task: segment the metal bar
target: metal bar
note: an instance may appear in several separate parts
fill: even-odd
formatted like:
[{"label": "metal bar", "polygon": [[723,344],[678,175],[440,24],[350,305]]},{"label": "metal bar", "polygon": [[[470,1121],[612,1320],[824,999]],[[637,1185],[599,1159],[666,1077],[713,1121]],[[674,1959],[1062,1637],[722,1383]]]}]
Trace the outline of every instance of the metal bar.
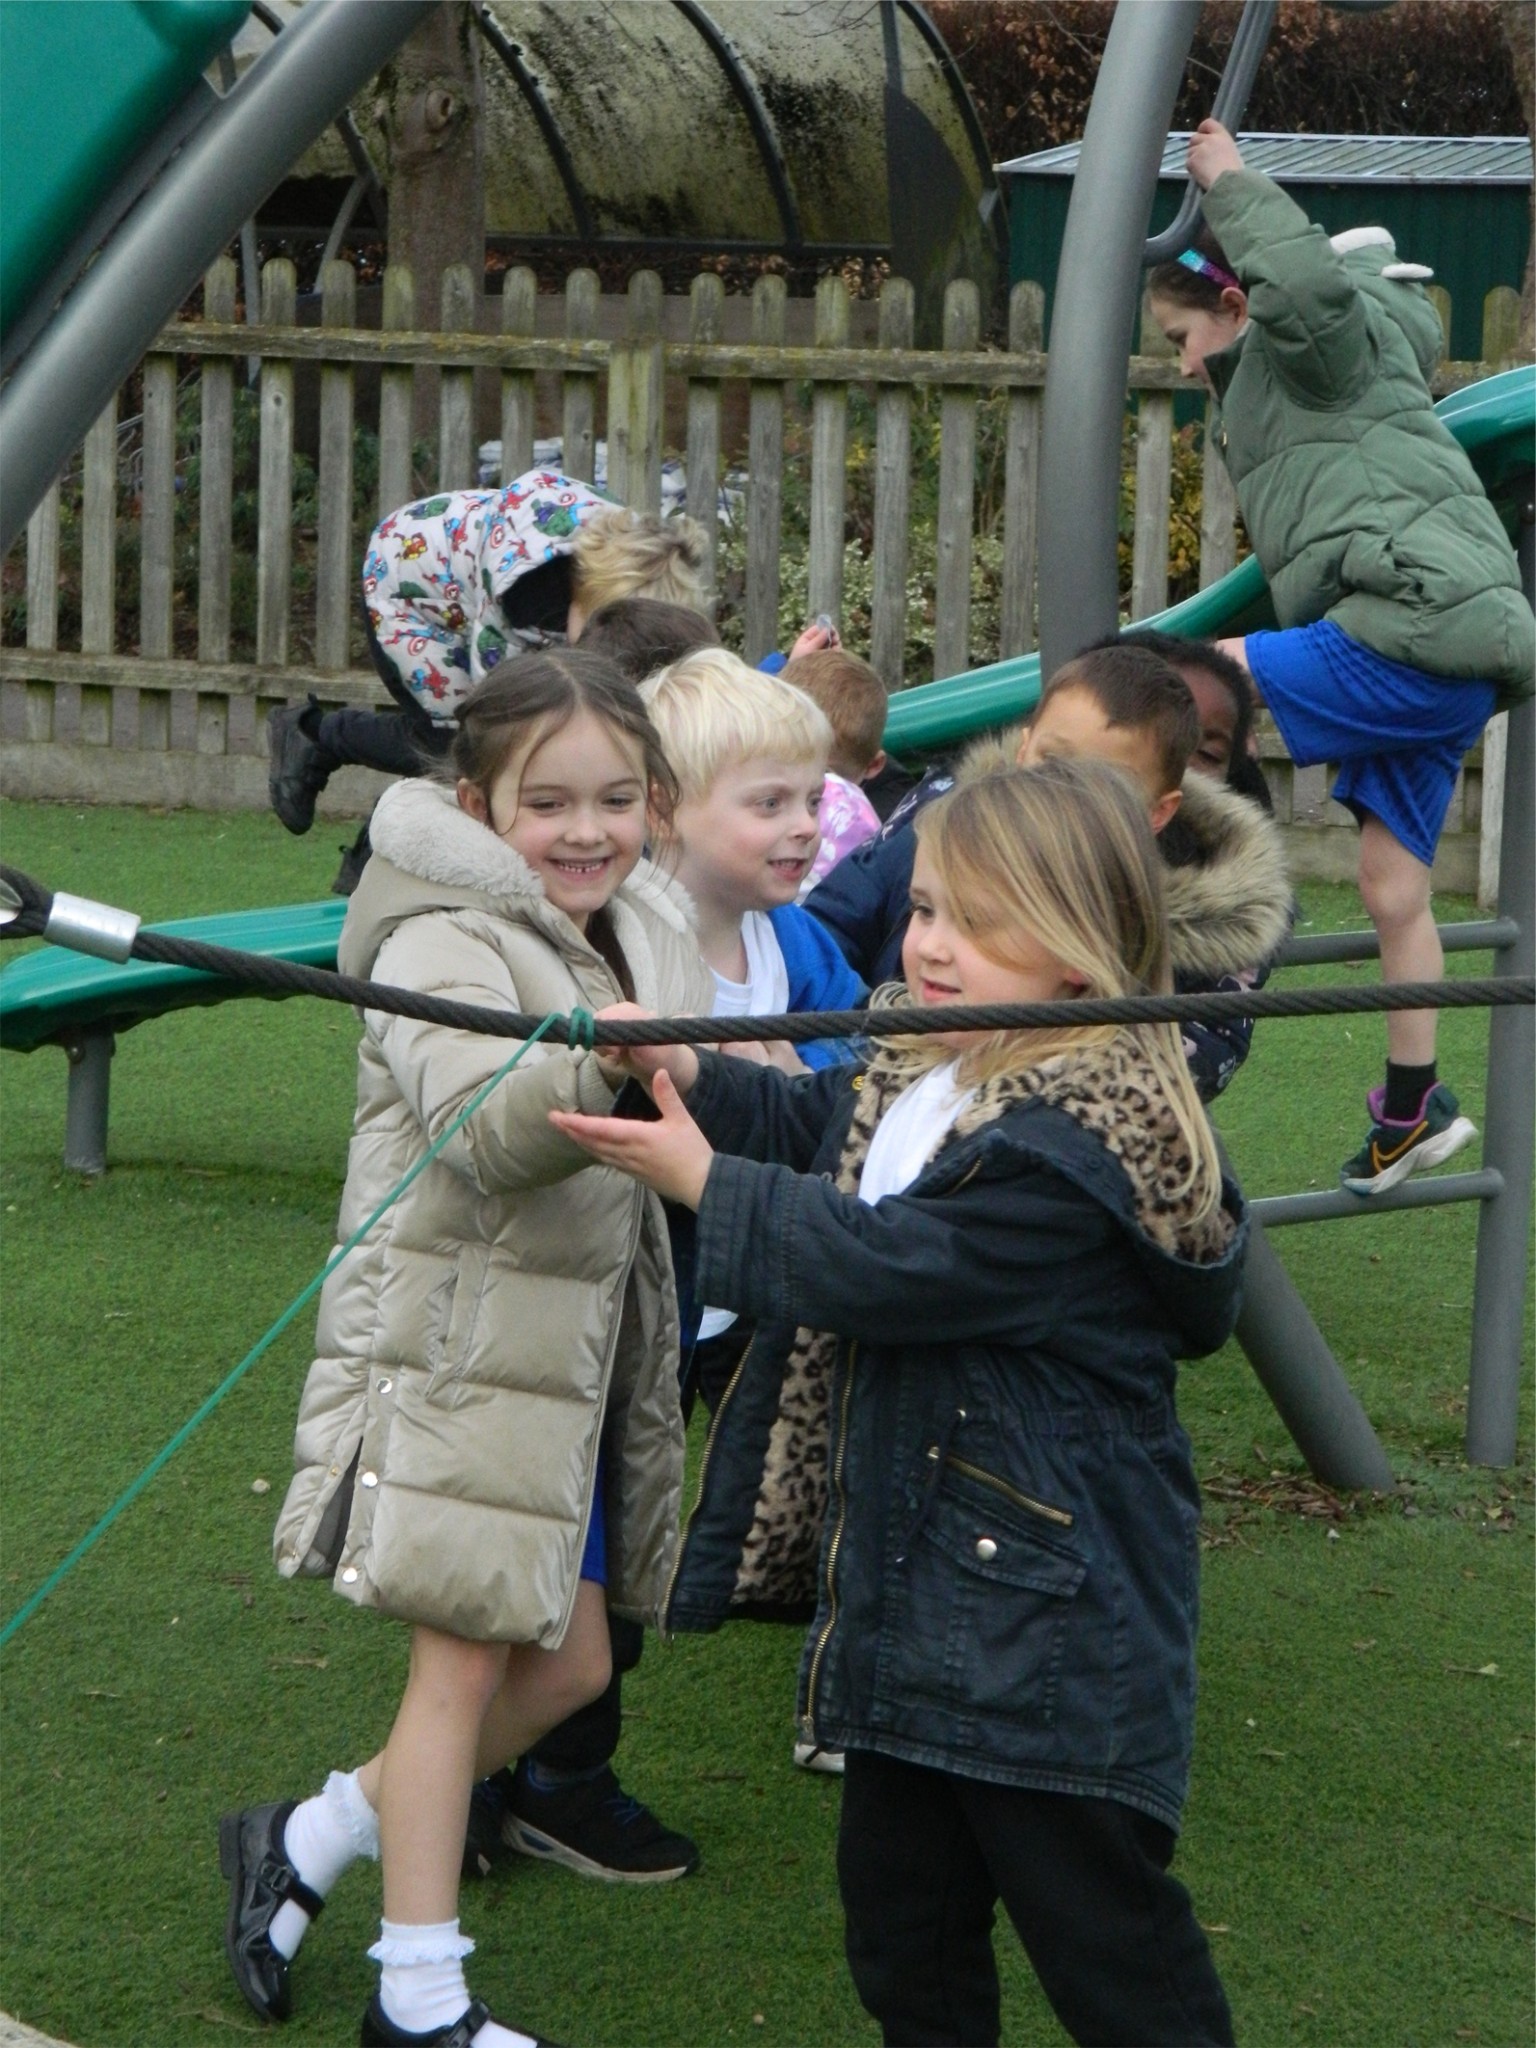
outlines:
[{"label": "metal bar", "polygon": [[1160,4],[1116,8],[1090,108],[1063,237],[1044,396],[1041,501],[1052,513],[1043,524],[1039,552],[1042,673],[1048,674],[1084,644],[1114,630],[1118,621],[1116,547],[1122,417],[1132,339],[1141,293],[1141,255],[1171,112],[1201,11],[1199,0],[1160,0]]},{"label": "metal bar", "polygon": [[110,1064],[115,1052],[115,1038],[111,1031],[83,1033],[65,1043],[68,1071],[64,1165],[66,1170],[93,1176],[105,1172],[110,1088]]},{"label": "metal bar", "polygon": [[1392,1468],[1366,1414],[1270,1242],[1263,1223],[1251,1208],[1243,1303],[1236,1330],[1237,1339],[1286,1428],[1314,1474],[1327,1484],[1346,1489],[1391,1490],[1396,1483]]},{"label": "metal bar", "polygon": [[112,235],[0,393],[0,552],[7,551],[68,455],[149,347],[164,320],[189,294],[259,200],[431,10],[432,0],[312,0],[196,131]]},{"label": "metal bar", "polygon": [[532,113],[558,175],[572,211],[577,239],[585,244],[594,238],[595,224],[583,186],[557,120],[543,92],[541,79],[527,66],[521,46],[508,35],[484,1],[472,9],[472,20],[505,66]]},{"label": "metal bar", "polygon": [[1413,1180],[1375,1196],[1361,1197],[1343,1188],[1251,1200],[1248,1208],[1269,1228],[1324,1221],[1365,1219],[1385,1213],[1470,1201],[1488,1202],[1504,1193],[1505,1181],[1500,1173],[1486,1168],[1424,1180]]},{"label": "metal bar", "polygon": [[752,133],[784,232],[785,240],[793,248],[799,248],[802,231],[787,168],[769,109],[749,63],[731,38],[696,0],[674,0],[679,12],[689,21],[717,61]]},{"label": "metal bar", "polygon": [[[1494,1011],[1490,1023],[1483,1164],[1503,1174],[1504,1194],[1483,1208],[1478,1229],[1466,1435],[1468,1462],[1503,1466],[1515,1458],[1536,1131],[1536,1010]],[[1529,976],[1536,964],[1536,701],[1529,696],[1509,710],[1498,912],[1517,926],[1516,935],[1495,957],[1496,973]],[[1528,499],[1522,510],[1519,556],[1526,597],[1536,594],[1536,509]]]},{"label": "metal bar", "polygon": [[[1379,938],[1373,929],[1365,931],[1308,935],[1288,941],[1277,956],[1277,967],[1348,962],[1380,958]],[[1519,930],[1513,919],[1497,918],[1438,926],[1443,952],[1448,953],[1503,949],[1513,944]]]},{"label": "metal bar", "polygon": [[[1212,104],[1211,117],[1236,134],[1271,32],[1279,0],[1246,0]],[[1187,245],[1201,217],[1202,194],[1191,178],[1173,223],[1159,234],[1147,240],[1141,257],[1145,267],[1175,258]]]}]

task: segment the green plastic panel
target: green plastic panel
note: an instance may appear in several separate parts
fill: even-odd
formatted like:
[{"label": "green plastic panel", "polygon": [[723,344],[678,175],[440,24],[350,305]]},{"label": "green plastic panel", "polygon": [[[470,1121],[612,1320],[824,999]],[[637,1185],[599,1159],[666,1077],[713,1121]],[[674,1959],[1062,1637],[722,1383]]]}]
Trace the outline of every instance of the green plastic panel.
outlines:
[{"label": "green plastic panel", "polygon": [[190,91],[214,56],[232,40],[250,11],[249,0],[0,0],[0,273],[0,320],[8,328],[19,318],[70,241],[85,227],[110,189]]},{"label": "green plastic panel", "polygon": [[[1032,653],[897,694],[884,735],[886,749],[896,755],[920,755],[1026,717],[1038,701],[1041,681],[1039,655]],[[1442,398],[1435,409],[1468,453],[1491,496],[1508,512],[1505,500],[1516,480],[1528,477],[1536,461],[1536,368],[1521,366]],[[1226,577],[1174,607],[1138,623],[1188,637],[1238,636],[1276,623],[1258,559],[1250,556]]]},{"label": "green plastic panel", "polygon": [[[268,993],[244,983],[160,963],[132,960],[121,964],[50,945],[24,955],[0,973],[0,1047],[28,1052],[67,1033],[89,1029],[122,1031],[143,1020],[177,1009]],[[181,920],[152,927],[167,935],[255,953],[308,966],[333,970],[346,904],[341,898],[317,902]]]}]

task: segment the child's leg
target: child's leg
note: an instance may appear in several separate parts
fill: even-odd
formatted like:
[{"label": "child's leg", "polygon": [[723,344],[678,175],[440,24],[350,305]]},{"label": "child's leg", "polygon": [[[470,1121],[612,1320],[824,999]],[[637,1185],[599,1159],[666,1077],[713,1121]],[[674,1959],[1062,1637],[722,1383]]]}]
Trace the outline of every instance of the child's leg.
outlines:
[{"label": "child's leg", "polygon": [[956,1799],[996,1889],[1059,2020],[1074,2040],[1117,2048],[1230,2048],[1233,2038],[1230,2011],[1206,1941],[1184,1887],[1168,1873],[1176,1838],[1170,1828],[1118,1802],[956,1779]]},{"label": "child's leg", "polygon": [[[1380,940],[1383,981],[1437,981],[1443,973],[1444,956],[1431,906],[1431,870],[1395,839],[1379,819],[1367,814],[1361,821],[1359,881],[1362,898]],[[1436,1011],[1435,1010],[1387,1012],[1388,1061],[1407,1066],[1432,1065],[1436,1055]]]},{"label": "child's leg", "polygon": [[[384,1913],[380,1941],[370,1953],[383,1965],[380,1990],[369,2024],[386,2040],[385,2027],[416,2035],[454,2026],[471,2006],[462,1966],[471,1946],[459,1932],[456,1904],[471,1786],[477,1776],[501,1764],[603,1689],[610,1669],[604,1589],[583,1581],[565,1640],[559,1649],[470,1643],[421,1626],[413,1630],[410,1672],[404,1698],[382,1755],[361,1774],[366,1784],[376,1777],[384,1882]],[[525,2038],[491,2022],[474,2036],[481,2048],[507,2048]]]},{"label": "child's leg", "polygon": [[867,1751],[846,1755],[837,1861],[848,1963],[859,1998],[880,2026],[887,2048],[913,2048],[913,2044],[964,2044],[964,2048],[992,2048],[1000,2036],[999,1986],[991,1936],[997,1890],[959,1806],[954,1777]]}]

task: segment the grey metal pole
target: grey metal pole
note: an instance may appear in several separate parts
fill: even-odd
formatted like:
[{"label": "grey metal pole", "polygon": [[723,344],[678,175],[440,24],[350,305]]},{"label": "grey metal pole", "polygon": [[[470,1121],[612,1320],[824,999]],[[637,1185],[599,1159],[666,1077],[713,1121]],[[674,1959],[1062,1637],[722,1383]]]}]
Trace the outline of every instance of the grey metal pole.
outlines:
[{"label": "grey metal pole", "polygon": [[0,552],[7,550],[87,429],[211,262],[294,162],[430,12],[436,0],[311,0],[187,143],[118,228],[17,367],[0,397]]},{"label": "grey metal pole", "polygon": [[1159,0],[1116,9],[1096,84],[1072,190],[1059,265],[1044,398],[1039,565],[1042,675],[1047,675],[1082,644],[1115,628],[1118,619],[1116,540],[1122,423],[1130,353],[1141,290],[1142,252],[1169,121],[1201,10],[1200,0]]},{"label": "grey metal pole", "polygon": [[1393,1490],[1396,1478],[1371,1424],[1257,1218],[1250,1216],[1250,1238],[1244,1273],[1244,1303],[1235,1334],[1260,1381],[1311,1470],[1327,1484],[1346,1489]]},{"label": "grey metal pole", "polygon": [[[1536,1130],[1536,1010],[1512,1007],[1493,1010],[1490,1020],[1483,1163],[1503,1175],[1504,1192],[1482,1205],[1478,1228],[1466,1437],[1469,1463],[1507,1467],[1515,1458]],[[1528,698],[1509,712],[1500,859],[1499,916],[1515,922],[1517,935],[1495,954],[1495,972],[1526,977],[1536,971],[1536,700]],[[1536,597],[1536,507],[1528,502],[1523,510],[1519,552],[1526,596]]]},{"label": "grey metal pole", "polygon": [[67,1093],[64,1162],[66,1170],[93,1176],[105,1172],[110,1088],[110,1064],[115,1052],[115,1036],[109,1031],[93,1031],[71,1040],[64,1046],[69,1064]]}]

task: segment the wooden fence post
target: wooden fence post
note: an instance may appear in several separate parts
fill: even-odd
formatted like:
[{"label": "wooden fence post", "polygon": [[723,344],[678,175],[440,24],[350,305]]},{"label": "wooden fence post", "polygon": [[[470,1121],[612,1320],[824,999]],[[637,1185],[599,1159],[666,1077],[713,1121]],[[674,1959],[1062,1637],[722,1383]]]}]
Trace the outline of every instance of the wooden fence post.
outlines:
[{"label": "wooden fence post", "polygon": [[[963,672],[968,665],[977,400],[975,387],[945,387],[941,403],[941,442],[935,585],[934,679]],[[943,341],[946,352],[972,352],[979,346],[980,308],[978,287],[969,279],[957,279],[945,287]]]},{"label": "wooden fence post", "polygon": [[84,451],[81,557],[82,616],[81,649],[84,653],[111,654],[115,646],[116,594],[117,396],[113,395],[87,434]]},{"label": "wooden fence post", "polygon": [[1208,400],[1203,425],[1199,586],[1202,590],[1217,581],[1235,567],[1237,550],[1236,524],[1238,509],[1236,495],[1214,429],[1216,411],[1215,400]]},{"label": "wooden fence post", "polygon": [[163,659],[171,653],[174,558],[176,367],[174,356],[152,353],[143,363],[142,467],[140,505],[140,619],[139,652],[144,658]]},{"label": "wooden fence post", "polygon": [[[719,382],[713,379],[690,379],[687,390],[687,436],[686,469],[688,510],[700,525],[704,536],[706,590],[713,600],[717,586],[716,562],[719,525],[721,398]],[[690,294],[690,341],[702,345],[718,341],[724,298],[724,285],[717,273],[704,272],[694,279]]]},{"label": "wooden fence post", "polygon": [[661,336],[662,284],[654,271],[639,271],[629,281],[627,314],[628,338],[623,346],[616,344],[611,354],[607,434],[609,495],[639,512],[658,513],[660,508],[661,439],[663,426],[664,358]]},{"label": "wooden fence post", "polygon": [[[1005,658],[1031,651],[1035,644],[1035,592],[1041,395],[1037,388],[1013,388],[1009,394],[1005,457],[1004,546],[999,655]],[[1021,280],[1010,292],[1008,347],[1012,354],[1038,353],[1043,347],[1044,291],[1039,283]]]},{"label": "wooden fence post", "polygon": [[[1135,496],[1132,581],[1130,611],[1133,622],[1167,607],[1174,394],[1170,391],[1141,391],[1137,407]],[[1171,359],[1175,352],[1153,317],[1144,295],[1140,323],[1139,353],[1147,357]]]},{"label": "wooden fence post", "polygon": [[1508,714],[1501,711],[1493,717],[1485,728],[1482,741],[1482,773],[1477,902],[1485,910],[1496,909],[1499,894],[1505,777],[1507,750]]},{"label": "wooden fence post", "polygon": [[[291,580],[293,413],[293,364],[268,357],[262,361],[260,392],[260,425],[256,658],[259,665],[279,667],[287,662]],[[261,312],[263,325],[292,325],[296,315],[296,271],[291,260],[274,257],[262,267]]]},{"label": "wooden fence post", "polygon": [[[315,658],[320,669],[342,670],[348,667],[356,572],[353,539],[353,445],[354,375],[350,363],[322,364],[320,390]],[[346,329],[356,325],[356,279],[351,263],[334,259],[325,265],[321,278],[323,326]]]},{"label": "wooden fence post", "polygon": [[[535,433],[535,389],[533,372],[524,370],[506,370],[502,372],[500,420],[501,450],[500,481],[504,487],[532,468]],[[501,293],[502,333],[509,337],[531,337],[535,334],[537,309],[537,277],[531,269],[521,265],[506,272]]]},{"label": "wooden fence post", "polygon": [[1448,292],[1442,285],[1430,284],[1425,287],[1427,295],[1434,306],[1440,320],[1442,331],[1442,343],[1440,354],[1442,360],[1449,356],[1452,314],[1451,300]]},{"label": "wooden fence post", "polygon": [[[474,370],[445,367],[441,372],[439,407],[438,489],[451,491],[471,487],[476,481],[476,453],[474,429]],[[447,265],[442,275],[441,329],[444,334],[473,334],[476,330],[478,297],[475,278],[468,264]]]},{"label": "wooden fence post", "polygon": [[[817,382],[812,398],[812,448],[807,610],[812,618],[825,613],[839,622],[842,608],[846,494],[847,385],[840,383]],[[830,275],[819,280],[815,297],[814,344],[819,348],[846,348],[849,337],[851,312],[848,288],[840,276]]]},{"label": "wooden fence post", "polygon": [[[230,659],[232,544],[234,360],[212,356],[201,363],[201,427],[198,574],[198,661],[223,664]],[[224,325],[235,325],[237,273],[233,259],[221,256],[209,267],[204,284],[204,319]],[[180,744],[189,707],[172,699],[172,745]]]},{"label": "wooden fence post", "polygon": [[[877,390],[870,663],[892,691],[903,687],[906,632],[906,584],[909,548],[910,470],[912,394],[909,387],[882,383]],[[880,292],[878,339],[880,348],[904,349],[912,346],[914,322],[914,290],[909,281],[894,277],[885,279]]]},{"label": "wooden fence post", "polygon": [[[379,421],[379,514],[381,520],[410,500],[415,488],[412,446],[415,366],[386,366],[380,373]],[[382,326],[385,331],[409,331],[415,327],[414,280],[408,267],[393,264],[384,271],[382,297]]]},{"label": "wooden fence post", "polygon": [[1494,286],[1485,297],[1483,310],[1482,359],[1497,368],[1507,367],[1519,359],[1520,297],[1511,286]]},{"label": "wooden fence post", "polygon": [[[567,369],[562,386],[562,469],[572,479],[592,484],[595,474],[595,406],[597,379],[592,373]],[[597,335],[600,283],[595,271],[583,268],[570,273],[565,284],[565,328],[569,339],[589,339]]]},{"label": "wooden fence post", "polygon": [[55,481],[33,512],[27,524],[26,575],[27,597],[27,648],[39,651],[55,651],[58,639],[60,506],[59,485]]},{"label": "wooden fence post", "polygon": [[[782,492],[784,392],[783,382],[754,380],[750,386],[747,506],[747,561],[744,615],[745,658],[753,664],[778,646],[779,559]],[[752,294],[752,342],[759,347],[782,347],[785,333],[786,286],[782,277],[770,274],[759,277]]]}]

